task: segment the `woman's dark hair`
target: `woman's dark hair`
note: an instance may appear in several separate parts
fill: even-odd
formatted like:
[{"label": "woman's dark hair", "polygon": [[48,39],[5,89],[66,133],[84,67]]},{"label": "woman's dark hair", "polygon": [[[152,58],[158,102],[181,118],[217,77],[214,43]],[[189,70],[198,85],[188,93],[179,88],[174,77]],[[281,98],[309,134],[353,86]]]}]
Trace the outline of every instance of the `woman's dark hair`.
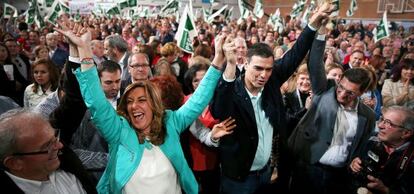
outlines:
[{"label": "woman's dark hair", "polygon": [[161,43],[159,40],[154,39],[150,44],[151,49],[152,48],[154,55],[160,55],[159,51],[157,51],[158,47]]},{"label": "woman's dark hair", "polygon": [[[401,74],[403,69],[414,69],[414,60],[410,59],[402,59],[399,64],[395,68],[391,77],[392,81],[394,82],[398,82],[401,78]],[[411,84],[414,84],[414,79],[410,80]]]},{"label": "woman's dark hair", "polygon": [[201,56],[205,58],[210,59],[212,54],[212,50],[210,46],[204,44],[199,44],[196,48],[195,47],[194,56]]},{"label": "woman's dark hair", "polygon": [[374,55],[374,57],[373,55],[369,61],[369,63],[374,69],[378,70],[377,69],[379,70],[382,64],[384,64],[386,61],[385,57],[384,57],[380,55]]},{"label": "woman's dark hair", "polygon": [[192,93],[193,93],[195,89],[193,87],[192,82],[198,71],[207,71],[209,67],[208,65],[201,63],[195,63],[189,68],[185,74],[184,79],[184,86]]},{"label": "woman's dark hair", "polygon": [[1,43],[0,42],[0,47],[4,47],[6,49],[7,55],[6,60],[5,58],[5,63],[3,64],[11,64],[12,62],[11,63],[10,53],[7,46],[5,44]]}]

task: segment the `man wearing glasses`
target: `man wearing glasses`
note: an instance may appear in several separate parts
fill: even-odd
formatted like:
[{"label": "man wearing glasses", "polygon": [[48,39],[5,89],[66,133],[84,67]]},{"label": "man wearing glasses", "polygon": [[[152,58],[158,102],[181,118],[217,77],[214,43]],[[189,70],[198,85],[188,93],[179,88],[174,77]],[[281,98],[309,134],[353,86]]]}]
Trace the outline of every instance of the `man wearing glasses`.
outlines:
[{"label": "man wearing glasses", "polygon": [[59,131],[52,128],[48,121],[38,114],[24,109],[15,109],[3,114],[0,118],[0,157],[1,161],[0,180],[2,187],[2,193],[91,193],[96,193],[93,187],[88,186],[91,184],[85,176],[83,169],[75,154],[68,149],[64,149],[62,144],[59,139]]},{"label": "man wearing glasses", "polygon": [[377,123],[379,131],[375,136],[371,137],[369,142],[360,156],[353,159],[350,168],[354,174],[363,179],[355,186],[360,186],[368,188],[372,192],[377,193],[394,193],[403,194],[414,193],[414,184],[413,184],[414,176],[414,111],[406,107],[400,106],[393,106],[383,110],[383,115]]},{"label": "man wearing glasses", "polygon": [[[354,68],[350,69],[344,73],[343,77],[336,86],[334,80],[327,80],[324,70],[324,65],[322,61],[323,52],[325,45],[324,41],[315,40],[314,44],[311,50],[309,61],[320,61],[315,65],[308,65],[313,94],[311,107],[300,121],[290,137],[288,143],[289,148],[293,154],[295,160],[291,186],[292,193],[326,194],[329,193],[347,193],[349,180],[346,166],[347,167],[350,159],[355,157],[359,152],[368,139],[375,126],[375,114],[369,107],[359,102],[359,98],[366,90],[370,83],[370,79],[367,71],[361,68]],[[318,32],[323,34],[323,28]]]},{"label": "man wearing glasses", "polygon": [[130,75],[130,79],[126,80],[122,80],[121,85],[121,94],[123,94],[123,92],[128,85],[132,83],[135,83],[140,81],[144,81],[149,79],[151,75],[151,71],[149,59],[147,54],[139,52],[140,53],[135,53],[131,54],[128,60],[128,71]]}]

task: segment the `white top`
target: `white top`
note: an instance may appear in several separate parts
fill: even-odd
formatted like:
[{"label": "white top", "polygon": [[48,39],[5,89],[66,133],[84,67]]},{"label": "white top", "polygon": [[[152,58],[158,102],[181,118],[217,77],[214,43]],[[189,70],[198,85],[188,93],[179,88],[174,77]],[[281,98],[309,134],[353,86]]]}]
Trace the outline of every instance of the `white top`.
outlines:
[{"label": "white top", "polygon": [[[323,164],[335,167],[343,167],[346,165],[345,163],[349,154],[349,150],[351,146],[353,140],[356,134],[358,121],[358,114],[356,110],[352,111],[348,111],[346,110],[344,111],[346,118],[346,120],[348,123],[349,128],[347,130],[342,140],[342,144],[340,145],[331,145],[321,158],[319,161],[322,165]],[[335,127],[337,127],[338,123],[335,123]],[[333,139],[335,138],[334,136]]]},{"label": "white top", "polygon": [[54,91],[52,91],[51,92],[50,87],[45,91],[47,92],[43,92],[41,86],[38,86],[38,90],[37,93],[34,93],[32,87],[35,84],[30,84],[30,85],[26,87],[24,94],[24,106],[25,108],[29,108],[37,106],[40,102],[50,94]]},{"label": "white top", "polygon": [[[393,105],[397,105],[397,102],[395,101],[396,97],[400,96],[406,89],[404,85],[406,83],[401,82],[400,80],[396,82],[392,82],[391,78],[386,80],[385,79],[384,83],[382,91],[382,96],[387,96],[392,97],[392,101],[387,104],[384,103],[384,107],[392,106]],[[404,102],[398,105],[407,107],[413,109],[414,107],[414,85],[410,84],[409,87],[409,95],[408,99],[406,98]]]},{"label": "white top", "polygon": [[17,186],[27,194],[82,194],[86,194],[80,182],[73,174],[61,170],[57,170],[49,175],[49,181],[38,181],[30,180],[15,176],[15,175],[11,174],[6,171],[5,172],[13,181]]},{"label": "white top", "polygon": [[152,145],[152,147],[145,148],[139,165],[129,181],[127,182],[122,191],[123,194],[149,194],[147,193],[156,194],[181,194],[181,188],[179,182],[178,177],[174,168],[169,160],[160,149],[159,146]]}]

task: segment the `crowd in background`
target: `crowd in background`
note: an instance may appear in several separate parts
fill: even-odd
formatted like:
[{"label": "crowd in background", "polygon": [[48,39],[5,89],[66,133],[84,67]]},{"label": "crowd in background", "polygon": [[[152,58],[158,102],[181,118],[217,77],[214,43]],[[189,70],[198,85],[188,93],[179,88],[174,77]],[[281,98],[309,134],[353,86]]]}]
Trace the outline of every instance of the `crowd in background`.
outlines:
[{"label": "crowd in background", "polygon": [[[158,18],[141,18],[135,21],[117,17],[112,18],[83,15],[78,23],[92,32],[90,45],[93,54],[92,58],[97,67],[101,85],[108,100],[115,109],[123,103],[121,97],[125,91],[131,91],[130,84],[149,79],[161,90],[161,99],[166,109],[177,110],[189,99],[206,73],[215,55],[216,37],[222,35],[234,37],[234,43],[237,67],[236,72],[237,77],[245,75],[244,67],[248,62],[248,50],[257,43],[264,43],[272,49],[275,60],[280,59],[289,51],[307,26],[297,20],[286,17],[282,32],[276,31],[263,19],[255,19],[251,16],[246,19],[226,21],[222,16],[216,17],[213,22],[207,23],[200,18],[196,19],[197,36],[193,41],[194,52],[190,54],[182,51],[175,42],[174,37],[179,25],[175,17]],[[375,121],[383,122],[384,108],[399,106],[414,110],[414,25],[408,29],[395,25],[390,30],[391,36],[375,42],[372,30],[376,27],[375,23],[364,24],[360,21],[347,21],[338,20],[327,29],[325,47],[322,60],[324,65],[326,77],[339,83],[346,70],[360,67],[366,70],[371,81],[368,88],[359,98],[359,103],[363,103],[375,111]],[[69,40],[56,30],[54,26],[48,23],[43,27],[39,27],[34,24],[28,25],[22,17],[1,21],[0,32],[0,97],[0,108],[8,109],[7,104],[17,107],[23,107],[45,111],[46,107],[39,107],[54,96],[57,100],[56,108],[65,96],[71,96],[71,91],[65,91],[67,77],[65,67],[71,57]],[[201,193],[217,193],[220,188],[220,169],[217,149],[213,138],[206,138],[209,131],[222,121],[214,118],[207,107],[190,127],[189,132],[181,134],[181,144],[188,163],[192,169],[199,184]],[[303,63],[287,81],[280,87],[287,119],[286,128],[290,134],[310,108],[313,95],[310,72],[307,63],[309,55]],[[92,124],[84,123],[66,143],[73,148],[85,167],[93,174],[95,185],[102,175],[106,163],[88,168],[86,156],[88,150],[101,153],[104,161],[110,160],[104,155],[108,153],[108,145],[99,145],[102,141],[99,133],[87,134]],[[119,79],[113,80],[105,73],[119,71]],[[92,142],[79,141],[85,135],[98,145],[86,145]],[[86,111],[85,120],[92,115]],[[111,67],[108,61],[115,62]],[[53,107],[47,113],[53,112]],[[208,131],[199,131],[204,128]]]}]

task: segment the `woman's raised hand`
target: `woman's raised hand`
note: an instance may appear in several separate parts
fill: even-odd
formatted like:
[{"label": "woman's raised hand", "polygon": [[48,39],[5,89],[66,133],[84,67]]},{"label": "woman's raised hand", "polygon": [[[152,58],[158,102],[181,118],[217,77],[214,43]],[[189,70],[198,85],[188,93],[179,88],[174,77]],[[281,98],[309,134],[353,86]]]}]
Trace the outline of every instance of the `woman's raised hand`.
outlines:
[{"label": "woman's raised hand", "polygon": [[83,27],[80,23],[72,23],[67,17],[63,17],[62,20],[58,20],[58,23],[60,28],[55,28],[55,30],[64,35],[70,42],[70,43],[75,45],[78,47],[84,47],[88,46],[91,41],[91,33],[89,32],[87,27]]}]

